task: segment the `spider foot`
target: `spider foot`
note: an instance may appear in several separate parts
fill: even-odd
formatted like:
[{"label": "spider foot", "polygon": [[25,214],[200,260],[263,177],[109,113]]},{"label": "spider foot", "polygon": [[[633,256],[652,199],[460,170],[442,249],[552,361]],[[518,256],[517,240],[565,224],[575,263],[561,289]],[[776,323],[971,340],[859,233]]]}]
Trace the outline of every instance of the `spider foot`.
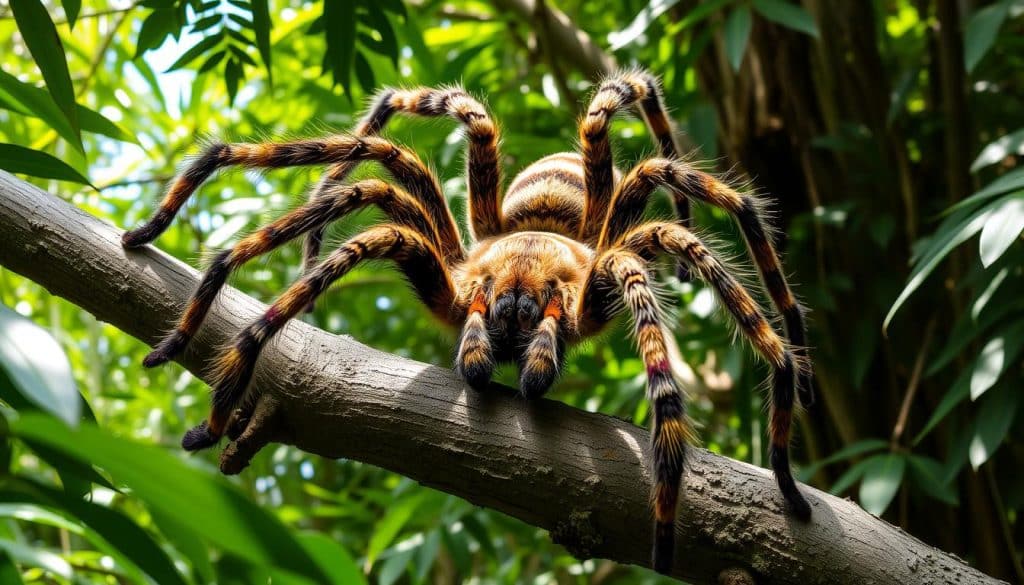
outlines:
[{"label": "spider foot", "polygon": [[144,367],[151,368],[166,363],[182,352],[190,340],[188,336],[176,330],[163,338],[143,360]]},{"label": "spider foot", "polygon": [[469,363],[465,362],[456,366],[457,373],[475,390],[481,391],[487,388],[493,373],[493,365],[488,362]]},{"label": "spider foot", "polygon": [[193,452],[214,446],[219,442],[220,438],[210,431],[207,421],[203,421],[202,423],[191,429],[186,432],[182,439],[181,445],[187,451]]},{"label": "spider foot", "polygon": [[552,363],[542,363],[544,364],[534,363],[524,368],[521,373],[519,386],[521,394],[528,399],[536,399],[541,397],[549,390],[553,383],[557,374],[557,370]]}]

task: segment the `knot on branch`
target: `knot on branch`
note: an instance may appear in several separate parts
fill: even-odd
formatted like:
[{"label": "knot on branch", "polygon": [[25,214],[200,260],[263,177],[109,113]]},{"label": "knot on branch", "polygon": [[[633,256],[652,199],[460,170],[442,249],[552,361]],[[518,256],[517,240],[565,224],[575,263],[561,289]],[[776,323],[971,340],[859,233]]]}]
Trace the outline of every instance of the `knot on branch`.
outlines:
[{"label": "knot on branch", "polygon": [[594,525],[591,510],[572,510],[567,519],[559,521],[550,533],[553,542],[563,546],[571,555],[580,560],[591,559],[594,555],[594,550],[603,543],[603,537]]},{"label": "knot on branch", "polygon": [[278,400],[269,394],[262,394],[257,400],[255,407],[248,411],[239,408],[234,412],[228,425],[227,434],[231,441],[220,454],[220,471],[227,475],[236,475],[246,468],[257,453],[270,442],[284,442],[289,434],[285,424],[282,409]]}]

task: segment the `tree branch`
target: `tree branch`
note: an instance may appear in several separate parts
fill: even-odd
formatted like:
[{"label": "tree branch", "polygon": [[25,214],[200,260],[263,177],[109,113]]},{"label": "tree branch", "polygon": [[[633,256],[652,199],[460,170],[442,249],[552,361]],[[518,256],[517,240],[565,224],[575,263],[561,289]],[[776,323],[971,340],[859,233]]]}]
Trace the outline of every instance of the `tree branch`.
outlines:
[{"label": "tree branch", "polygon": [[[549,530],[553,539],[581,558],[598,557],[647,566],[650,538],[648,432],[610,416],[584,412],[555,401],[525,402],[503,386],[479,394],[469,389],[450,371],[387,354],[295,321],[263,353],[254,383],[264,397],[235,442],[223,451],[222,470],[236,473],[266,441],[277,440],[328,458],[344,457],[371,463]],[[769,471],[693,448],[688,468],[678,542],[676,575],[701,584],[747,572],[759,584],[857,583],[998,582],[861,510],[856,504],[803,486],[813,508],[813,521],[805,525],[788,518]],[[29,184],[0,171],[0,227],[4,234],[0,263],[148,343],[154,342],[197,284],[197,272],[152,247],[127,253],[120,245],[120,230]],[[216,351],[265,307],[231,288],[224,293],[182,363],[205,380],[204,365]]]}]

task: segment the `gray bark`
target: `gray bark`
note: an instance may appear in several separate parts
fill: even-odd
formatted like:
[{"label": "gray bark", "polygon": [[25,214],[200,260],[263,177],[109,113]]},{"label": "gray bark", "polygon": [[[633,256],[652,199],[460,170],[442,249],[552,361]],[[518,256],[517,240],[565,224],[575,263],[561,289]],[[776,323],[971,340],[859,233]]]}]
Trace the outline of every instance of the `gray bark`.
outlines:
[{"label": "gray bark", "polygon": [[[376,465],[551,531],[551,537],[580,558],[598,557],[647,566],[651,538],[647,431],[606,415],[583,412],[552,400],[525,402],[509,388],[495,387],[483,394],[470,390],[449,370],[397,357],[295,321],[263,352],[254,384],[264,397],[243,436],[222,453],[222,470],[240,472],[254,452],[273,439],[328,458],[346,457]],[[679,528],[676,575],[695,583],[715,583],[746,570],[758,584],[997,583],[960,560],[929,546],[845,500],[802,486],[813,508],[813,520],[807,525],[788,518],[769,471],[694,448],[690,450]],[[56,197],[0,171],[0,263],[147,343],[154,343],[198,283],[196,271],[152,247],[130,252],[120,246],[120,231]],[[224,293],[181,363],[203,379],[205,365],[223,343],[262,312],[263,305],[231,288]]]}]

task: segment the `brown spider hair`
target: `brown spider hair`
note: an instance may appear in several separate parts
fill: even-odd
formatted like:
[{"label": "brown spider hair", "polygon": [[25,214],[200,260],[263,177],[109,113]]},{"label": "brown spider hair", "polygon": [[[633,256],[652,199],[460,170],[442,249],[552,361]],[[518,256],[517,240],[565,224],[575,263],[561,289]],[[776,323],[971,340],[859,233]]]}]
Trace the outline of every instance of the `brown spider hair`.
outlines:
[{"label": "brown spider hair", "polygon": [[[176,326],[144,360],[147,367],[164,363],[184,351],[233,269],[304,234],[306,272],[216,359],[213,405],[209,419],[184,435],[183,446],[190,451],[217,444],[236,408],[252,405],[246,391],[262,346],[358,263],[368,259],[393,259],[432,314],[460,332],[455,351],[455,367],[476,390],[486,388],[497,362],[512,361],[520,367],[520,391],[529,398],[543,395],[553,383],[564,360],[566,346],[604,331],[620,311],[630,314],[638,348],[646,367],[652,418],[654,540],[653,567],[662,573],[672,570],[675,526],[687,443],[693,440],[682,388],[672,369],[677,353],[671,334],[672,324],[659,307],[650,266],[660,255],[676,258],[683,278],[693,274],[706,281],[756,350],[771,366],[770,461],[788,510],[805,521],[812,510],[796,486],[790,470],[788,450],[795,401],[811,403],[810,368],[806,357],[803,313],[787,283],[757,199],[681,160],[656,77],[635,69],[612,75],[600,84],[579,126],[580,152],[552,154],[523,169],[502,196],[499,129],[483,106],[460,88],[387,89],[380,93],[353,133],[292,142],[211,145],[174,180],[153,218],[122,238],[128,248],[154,241],[200,184],[224,167],[274,168],[320,164],[331,165],[306,204],[258,230],[216,256]],[[465,126],[467,143],[468,220],[474,243],[466,250],[437,179],[415,153],[376,136],[395,113],[452,117]],[[746,289],[689,227],[689,199],[721,208],[736,219],[772,303],[782,316],[788,342],[777,333]],[[612,116],[634,105],[641,112],[658,145],[660,157],[644,160],[623,176],[615,167],[608,134]],[[333,221],[370,204],[379,207],[389,220],[352,237],[319,262],[324,228]],[[643,213],[653,192],[661,186],[671,194],[678,220],[644,222]],[[363,161],[376,161],[388,171],[396,185],[374,179],[345,184],[348,174]]]}]

